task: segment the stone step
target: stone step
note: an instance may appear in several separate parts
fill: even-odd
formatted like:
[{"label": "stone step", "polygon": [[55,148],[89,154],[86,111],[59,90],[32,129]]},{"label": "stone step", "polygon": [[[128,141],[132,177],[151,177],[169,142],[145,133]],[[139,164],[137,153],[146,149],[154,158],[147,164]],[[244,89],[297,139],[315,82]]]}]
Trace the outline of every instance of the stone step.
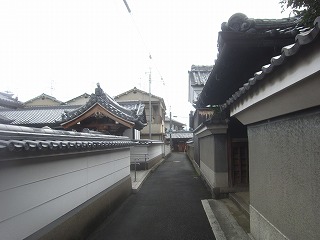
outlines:
[{"label": "stone step", "polygon": [[237,221],[232,215],[229,210],[226,206],[224,202],[220,200],[209,199],[207,200],[203,200],[203,205],[206,212],[214,233],[217,240],[245,240],[250,239],[248,235],[244,230],[238,223]]},{"label": "stone step", "polygon": [[229,199],[233,201],[248,218],[250,218],[249,204],[248,201],[246,201],[236,193],[230,193],[229,195]]}]

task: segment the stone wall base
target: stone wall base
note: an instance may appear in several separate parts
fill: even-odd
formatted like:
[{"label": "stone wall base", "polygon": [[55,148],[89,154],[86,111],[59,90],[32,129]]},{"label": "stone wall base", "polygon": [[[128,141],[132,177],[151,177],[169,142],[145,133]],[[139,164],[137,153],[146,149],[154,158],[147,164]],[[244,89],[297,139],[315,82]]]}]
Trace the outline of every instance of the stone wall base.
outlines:
[{"label": "stone wall base", "polygon": [[284,235],[273,225],[261,214],[254,207],[250,205],[250,228],[251,234],[254,238],[256,240],[267,240],[271,239],[284,240],[288,240],[288,238]]},{"label": "stone wall base", "polygon": [[[155,165],[160,162],[163,157],[163,155],[161,154],[157,156],[150,160],[147,159],[146,163],[145,160],[143,158],[140,160],[135,163],[137,163],[136,168],[137,171],[142,170],[146,170],[150,169]],[[135,170],[135,166],[134,162],[131,162],[130,170]]]}]

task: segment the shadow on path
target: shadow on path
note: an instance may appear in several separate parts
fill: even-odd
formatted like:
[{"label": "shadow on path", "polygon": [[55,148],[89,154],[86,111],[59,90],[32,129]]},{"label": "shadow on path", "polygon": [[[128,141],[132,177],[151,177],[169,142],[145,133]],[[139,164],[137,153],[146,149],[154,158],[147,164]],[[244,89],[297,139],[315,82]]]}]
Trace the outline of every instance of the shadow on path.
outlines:
[{"label": "shadow on path", "polygon": [[215,239],[211,228],[201,202],[201,200],[211,198],[210,194],[205,187],[202,181],[198,176],[184,153],[172,153],[170,157],[161,164],[153,174],[151,174],[137,194],[131,194],[125,202],[106,219],[88,239],[91,240],[103,239],[118,240],[174,240],[204,240]]}]

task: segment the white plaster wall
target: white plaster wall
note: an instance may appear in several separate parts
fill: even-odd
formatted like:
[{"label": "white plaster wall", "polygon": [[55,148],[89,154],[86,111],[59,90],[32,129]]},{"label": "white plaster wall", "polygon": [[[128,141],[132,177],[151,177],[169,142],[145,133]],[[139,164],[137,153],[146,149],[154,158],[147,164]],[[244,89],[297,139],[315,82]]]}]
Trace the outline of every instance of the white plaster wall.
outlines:
[{"label": "white plaster wall", "polygon": [[163,145],[164,149],[164,156],[166,156],[170,154],[171,153],[171,149],[170,145],[165,144]]},{"label": "white plaster wall", "polygon": [[145,155],[143,154],[148,154],[148,146],[146,145],[139,145],[131,147],[131,161],[134,161],[134,158],[137,157]]},{"label": "white plaster wall", "polygon": [[162,155],[163,147],[163,143],[158,143],[160,144],[151,144],[148,148],[148,153],[149,159],[152,159],[158,157],[160,155]]},{"label": "white plaster wall", "polygon": [[106,189],[114,184],[130,175],[130,153],[129,149],[124,149],[120,151],[107,152],[97,155],[79,155],[71,157],[64,156],[63,158],[52,157],[50,158],[24,159],[18,160],[0,161],[0,239],[22,239],[30,235]]}]

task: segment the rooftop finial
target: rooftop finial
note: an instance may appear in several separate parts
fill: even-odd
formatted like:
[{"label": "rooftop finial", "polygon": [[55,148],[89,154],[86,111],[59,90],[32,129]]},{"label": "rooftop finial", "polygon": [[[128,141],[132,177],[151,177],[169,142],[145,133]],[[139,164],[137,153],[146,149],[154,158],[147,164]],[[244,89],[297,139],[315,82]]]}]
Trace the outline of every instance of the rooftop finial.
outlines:
[{"label": "rooftop finial", "polygon": [[95,90],[95,95],[98,96],[102,96],[103,92],[103,91],[100,86],[100,83],[97,83],[97,88]]}]

